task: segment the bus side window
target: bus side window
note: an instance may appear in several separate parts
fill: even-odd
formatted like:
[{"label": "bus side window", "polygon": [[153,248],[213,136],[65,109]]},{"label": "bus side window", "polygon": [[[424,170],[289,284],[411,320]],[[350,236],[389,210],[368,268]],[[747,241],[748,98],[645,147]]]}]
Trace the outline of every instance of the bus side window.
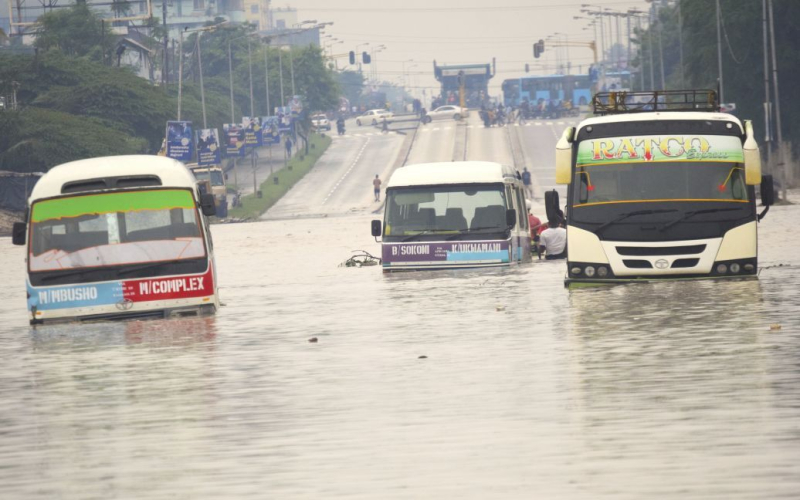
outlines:
[{"label": "bus side window", "polygon": [[528,229],[528,221],[526,204],[523,197],[522,190],[518,187],[515,188],[517,199],[517,203],[518,207],[517,212],[520,228],[526,230]]}]

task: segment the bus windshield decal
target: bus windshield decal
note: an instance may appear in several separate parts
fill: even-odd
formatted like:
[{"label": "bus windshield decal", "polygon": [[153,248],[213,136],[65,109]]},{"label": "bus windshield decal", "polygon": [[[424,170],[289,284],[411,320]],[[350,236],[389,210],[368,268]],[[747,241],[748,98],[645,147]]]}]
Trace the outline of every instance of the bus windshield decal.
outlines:
[{"label": "bus windshield decal", "polygon": [[584,167],[625,163],[678,162],[711,162],[744,163],[742,144],[738,137],[728,136],[670,135],[665,136],[609,137],[582,141],[578,146],[577,166]]},{"label": "bus windshield decal", "polygon": [[34,204],[31,218],[31,222],[40,222],[57,219],[75,217],[92,214],[100,214],[149,210],[160,210],[177,208],[194,209],[195,205],[191,192],[187,190],[153,190],[151,191],[135,191],[76,196],[41,201]]}]

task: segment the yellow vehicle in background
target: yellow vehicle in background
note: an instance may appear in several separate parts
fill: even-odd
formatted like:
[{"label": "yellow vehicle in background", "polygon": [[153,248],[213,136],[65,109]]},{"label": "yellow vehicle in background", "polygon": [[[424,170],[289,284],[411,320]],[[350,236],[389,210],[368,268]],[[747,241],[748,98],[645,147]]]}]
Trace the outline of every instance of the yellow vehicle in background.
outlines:
[{"label": "yellow vehicle in background", "polygon": [[225,181],[225,175],[221,167],[217,166],[198,166],[196,162],[186,165],[196,178],[202,192],[212,194],[214,197],[216,209],[216,216],[222,218],[227,216],[228,209],[227,196],[227,187]]}]

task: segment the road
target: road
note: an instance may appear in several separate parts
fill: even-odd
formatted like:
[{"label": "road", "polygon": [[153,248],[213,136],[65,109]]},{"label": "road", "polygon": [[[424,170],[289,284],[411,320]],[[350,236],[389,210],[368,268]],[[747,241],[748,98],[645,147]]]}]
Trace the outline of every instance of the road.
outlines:
[{"label": "road", "polygon": [[382,203],[374,200],[372,182],[376,174],[386,183],[394,167],[394,163],[407,136],[393,132],[384,134],[370,127],[363,127],[355,133],[349,133],[343,136],[333,135],[333,142],[314,168],[277,203],[261,217],[265,219],[282,219],[294,217],[308,217],[338,215],[356,212],[367,212],[376,211]]},{"label": "road", "polygon": [[[406,164],[468,160],[494,161],[515,166],[520,172],[526,167],[531,171],[534,188],[534,213],[542,213],[543,191],[555,188],[554,175],[555,144],[566,126],[577,125],[578,119],[529,121],[523,124],[486,128],[482,124],[477,113],[473,112],[470,116],[459,122],[447,120],[438,121],[409,130],[410,122],[393,123],[389,133],[381,133],[378,127],[356,126],[354,120],[347,120],[345,136],[332,135],[334,141],[313,170],[261,218],[273,219],[324,217],[357,213],[366,214],[380,211],[383,203],[374,201],[372,190],[372,180],[376,174],[381,178],[385,187],[394,169]],[[268,171],[266,166],[258,171]],[[240,168],[249,170],[249,165]]]}]

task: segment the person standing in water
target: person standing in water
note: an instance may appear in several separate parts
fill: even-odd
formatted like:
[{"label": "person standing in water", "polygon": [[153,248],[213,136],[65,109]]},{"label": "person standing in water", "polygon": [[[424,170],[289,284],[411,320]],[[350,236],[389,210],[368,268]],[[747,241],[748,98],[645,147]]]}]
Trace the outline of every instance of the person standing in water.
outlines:
[{"label": "person standing in water", "polygon": [[373,183],[375,200],[376,202],[380,201],[380,190],[382,182],[380,179],[378,174],[377,173],[374,179],[373,178]]}]

